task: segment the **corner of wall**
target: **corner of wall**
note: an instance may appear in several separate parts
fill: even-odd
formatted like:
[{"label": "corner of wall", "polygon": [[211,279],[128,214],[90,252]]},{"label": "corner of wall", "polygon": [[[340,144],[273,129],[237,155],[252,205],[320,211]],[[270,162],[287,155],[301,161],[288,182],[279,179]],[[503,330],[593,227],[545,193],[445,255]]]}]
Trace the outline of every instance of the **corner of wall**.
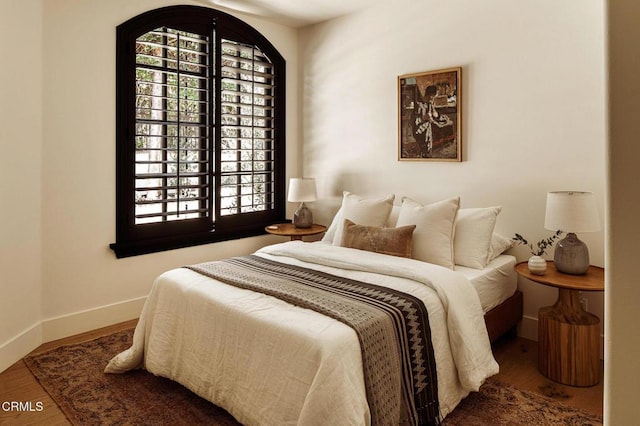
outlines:
[{"label": "corner of wall", "polygon": [[42,323],[38,322],[13,338],[0,346],[0,372],[2,372],[10,367],[36,348],[42,343]]},{"label": "corner of wall", "polygon": [[48,319],[38,322],[0,346],[0,373],[7,369],[44,343],[126,321],[139,318],[147,296],[109,305]]}]

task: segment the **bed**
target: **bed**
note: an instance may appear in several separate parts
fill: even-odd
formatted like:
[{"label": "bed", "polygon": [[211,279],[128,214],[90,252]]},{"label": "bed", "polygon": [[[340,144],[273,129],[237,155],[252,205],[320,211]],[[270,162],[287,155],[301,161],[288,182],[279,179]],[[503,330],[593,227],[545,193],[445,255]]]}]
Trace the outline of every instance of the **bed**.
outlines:
[{"label": "bed", "polygon": [[517,332],[517,325],[521,321],[523,312],[523,296],[521,291],[517,290],[517,275],[515,271],[516,257],[511,255],[501,254],[489,262],[486,267],[480,270],[466,267],[457,266],[455,270],[463,274],[471,283],[479,295],[490,342],[492,343],[504,336],[515,336]]},{"label": "bed", "polygon": [[[224,408],[244,425],[308,425],[341,424],[364,425],[377,422],[367,397],[369,390],[363,367],[363,353],[358,334],[348,325],[313,310],[300,307],[270,295],[233,285],[207,275],[197,268],[176,268],[157,277],[136,328],[132,347],[114,357],[104,371],[111,373],[122,373],[135,368],[144,368],[154,374],[175,380],[202,397]],[[454,264],[449,267],[409,257],[393,256],[379,251],[345,246],[333,241],[346,241],[345,218],[401,228],[406,216],[388,206],[384,220],[359,217],[348,205],[346,192],[343,204],[322,242],[307,243],[298,241],[267,246],[247,258],[254,262],[264,262],[392,289],[419,298],[427,309],[436,374],[439,419],[445,417],[470,391],[477,391],[485,379],[497,373],[499,368],[491,353],[490,342],[515,327],[522,311],[521,294],[515,290],[514,257],[491,251],[492,232],[482,268],[460,258],[467,266]],[[422,423],[410,415],[405,400],[397,422]],[[458,198],[452,219],[461,218]],[[368,233],[377,225],[355,225],[365,227]],[[452,249],[454,238],[453,228],[449,236]]]}]

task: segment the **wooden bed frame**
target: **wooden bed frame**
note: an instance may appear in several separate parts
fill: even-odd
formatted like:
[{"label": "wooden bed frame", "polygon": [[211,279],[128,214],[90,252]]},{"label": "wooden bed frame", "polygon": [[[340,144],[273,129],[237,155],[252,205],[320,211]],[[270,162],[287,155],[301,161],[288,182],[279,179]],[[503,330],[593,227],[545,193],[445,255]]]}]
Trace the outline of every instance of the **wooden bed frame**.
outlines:
[{"label": "wooden bed frame", "polygon": [[495,342],[499,338],[504,335],[515,336],[517,332],[516,328],[518,323],[523,317],[523,295],[521,291],[517,290],[514,294],[503,302],[486,313],[484,317],[491,343]]}]

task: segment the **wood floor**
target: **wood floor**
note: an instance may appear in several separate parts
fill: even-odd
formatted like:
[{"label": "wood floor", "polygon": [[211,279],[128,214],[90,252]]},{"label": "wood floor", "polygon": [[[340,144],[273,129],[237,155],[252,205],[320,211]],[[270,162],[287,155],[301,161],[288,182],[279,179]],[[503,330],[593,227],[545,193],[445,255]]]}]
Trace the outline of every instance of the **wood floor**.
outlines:
[{"label": "wood floor", "polygon": [[[582,388],[566,386],[551,381],[542,376],[537,369],[537,343],[518,337],[496,342],[493,347],[494,355],[500,366],[499,380],[520,389],[535,391],[556,399],[568,405],[574,406],[599,415],[603,413],[603,390],[602,379],[597,386]],[[64,415],[30,372],[22,360],[0,374],[0,425],[70,425]],[[131,321],[41,345],[33,353],[42,352],[61,345],[77,343],[132,327],[136,321]],[[31,402],[33,411],[18,412],[5,409],[12,402]],[[38,403],[42,403],[42,409],[38,410]]]},{"label": "wood floor", "polygon": [[[546,378],[537,370],[537,342],[517,337],[512,339],[507,339],[494,343],[493,348],[494,356],[500,367],[500,373],[496,376],[501,382],[509,384],[519,389],[533,391],[555,399],[567,405],[573,406],[598,415],[603,416],[603,379],[597,385],[590,387],[575,387],[563,385]],[[600,377],[603,377],[604,366],[601,361],[600,370]]]}]

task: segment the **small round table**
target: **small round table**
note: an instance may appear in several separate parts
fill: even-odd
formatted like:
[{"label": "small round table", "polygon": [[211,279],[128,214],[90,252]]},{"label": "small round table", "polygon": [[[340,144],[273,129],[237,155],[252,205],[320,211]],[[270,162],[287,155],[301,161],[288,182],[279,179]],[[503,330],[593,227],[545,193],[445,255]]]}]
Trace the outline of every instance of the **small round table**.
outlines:
[{"label": "small round table", "polygon": [[271,234],[290,237],[291,241],[298,240],[302,240],[302,236],[307,236],[316,235],[324,232],[328,229],[325,225],[313,224],[307,228],[299,228],[295,227],[292,223],[281,223],[265,227],[266,232]]},{"label": "small round table", "polygon": [[541,373],[554,381],[573,386],[593,386],[600,381],[600,359],[599,354],[600,332],[600,319],[595,315],[584,310],[580,302],[580,291],[604,291],[604,268],[590,266],[585,275],[572,275],[559,272],[552,261],[547,261],[547,272],[543,275],[534,275],[528,269],[526,261],[516,264],[516,272],[521,276],[538,283],[559,288],[558,299],[553,306],[540,308],[538,318],[538,367]]}]

